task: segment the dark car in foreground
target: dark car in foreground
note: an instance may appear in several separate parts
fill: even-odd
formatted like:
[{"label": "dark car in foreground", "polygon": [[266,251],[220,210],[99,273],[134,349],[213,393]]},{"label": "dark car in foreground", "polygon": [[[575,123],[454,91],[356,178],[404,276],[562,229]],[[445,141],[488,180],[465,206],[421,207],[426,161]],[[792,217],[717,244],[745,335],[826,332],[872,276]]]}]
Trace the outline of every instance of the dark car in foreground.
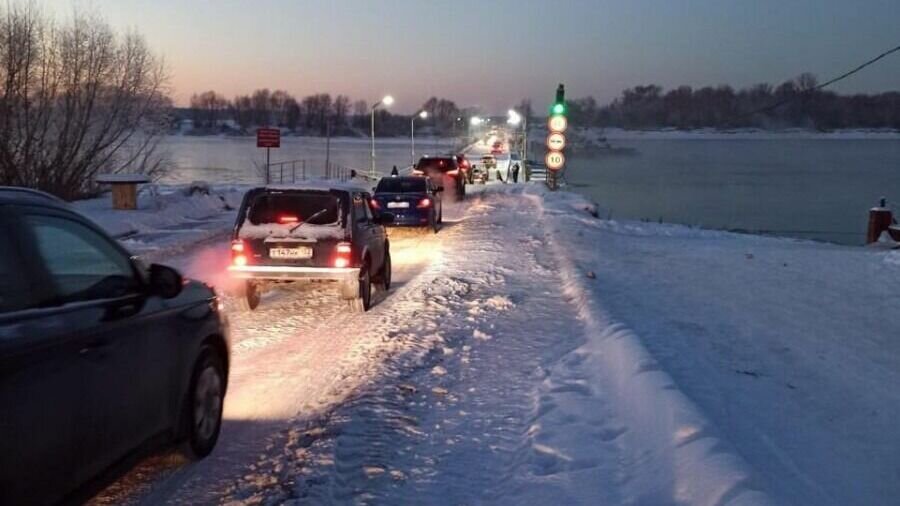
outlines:
[{"label": "dark car in foreground", "polygon": [[373,284],[379,284],[384,291],[389,290],[391,279],[390,245],[383,225],[394,220],[391,213],[373,213],[370,207],[371,194],[366,190],[351,184],[323,181],[287,186],[274,186],[255,188],[246,193],[239,210],[232,238],[232,263],[227,270],[241,282],[240,302],[248,309],[254,309],[260,304],[262,293],[277,284],[317,281],[338,282],[341,294],[353,310],[364,311],[371,307]]},{"label": "dark car in foreground", "polygon": [[428,227],[437,233],[442,222],[442,203],[440,195],[444,188],[434,186],[430,178],[419,176],[406,176],[404,177],[387,177],[380,180],[375,190],[371,203],[372,207],[377,213],[388,212],[394,215],[392,225],[397,226],[405,226]]},{"label": "dark car in foreground", "polygon": [[466,179],[465,174],[461,169],[458,162],[456,156],[426,157],[421,158],[412,171],[413,175],[423,175],[430,178],[435,186],[445,188],[453,198],[460,200],[464,199]]},{"label": "dark car in foreground", "polygon": [[0,288],[0,500],[0,504],[46,504],[71,500],[132,456],[164,443],[182,443],[186,454],[199,459],[210,453],[218,440],[229,367],[227,327],[212,289],[201,283],[183,280],[178,271],[159,265],[144,266],[101,229],[57,198],[37,191],[0,187]]}]

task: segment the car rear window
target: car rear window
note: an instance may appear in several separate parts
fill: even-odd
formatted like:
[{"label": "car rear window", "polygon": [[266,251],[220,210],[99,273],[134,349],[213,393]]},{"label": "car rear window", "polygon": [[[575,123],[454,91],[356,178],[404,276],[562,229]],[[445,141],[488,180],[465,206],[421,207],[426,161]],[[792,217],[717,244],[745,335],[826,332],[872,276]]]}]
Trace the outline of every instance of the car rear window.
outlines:
[{"label": "car rear window", "polygon": [[455,160],[448,158],[431,158],[427,159],[421,159],[416,167],[419,171],[438,170],[444,172],[455,169],[456,165]]},{"label": "car rear window", "polygon": [[416,192],[420,193],[426,191],[426,180],[422,178],[382,178],[376,187],[376,192],[385,193],[409,193]]},{"label": "car rear window", "polygon": [[340,220],[341,200],[336,194],[322,192],[292,192],[288,193],[269,193],[261,195],[253,200],[248,211],[248,218],[251,224],[295,222],[305,222],[311,224],[322,225],[335,224]]}]

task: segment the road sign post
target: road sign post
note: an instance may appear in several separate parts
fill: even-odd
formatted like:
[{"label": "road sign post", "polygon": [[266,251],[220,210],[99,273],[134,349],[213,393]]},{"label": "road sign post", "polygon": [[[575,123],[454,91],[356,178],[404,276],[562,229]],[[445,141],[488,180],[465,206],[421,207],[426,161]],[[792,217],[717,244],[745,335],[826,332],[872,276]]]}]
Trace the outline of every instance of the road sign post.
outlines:
[{"label": "road sign post", "polygon": [[564,85],[560,84],[557,89],[554,103],[550,109],[550,116],[548,120],[548,126],[549,134],[546,140],[547,151],[545,162],[548,172],[548,178],[547,183],[551,190],[556,190],[558,186],[558,177],[565,165],[566,159],[563,151],[568,143],[564,134],[568,127],[567,112]]},{"label": "road sign post", "polygon": [[265,178],[267,186],[270,183],[270,148],[280,148],[280,130],[276,128],[259,128],[257,131],[257,148],[266,148],[266,173]]}]

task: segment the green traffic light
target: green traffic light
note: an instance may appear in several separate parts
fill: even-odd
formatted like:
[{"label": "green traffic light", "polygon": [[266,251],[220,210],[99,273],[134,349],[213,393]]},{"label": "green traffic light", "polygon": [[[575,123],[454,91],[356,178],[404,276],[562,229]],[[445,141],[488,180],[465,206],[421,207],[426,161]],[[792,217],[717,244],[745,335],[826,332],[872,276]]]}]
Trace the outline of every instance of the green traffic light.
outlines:
[{"label": "green traffic light", "polygon": [[560,103],[558,103],[553,106],[552,110],[553,114],[559,115],[564,114],[566,109],[564,104]]}]

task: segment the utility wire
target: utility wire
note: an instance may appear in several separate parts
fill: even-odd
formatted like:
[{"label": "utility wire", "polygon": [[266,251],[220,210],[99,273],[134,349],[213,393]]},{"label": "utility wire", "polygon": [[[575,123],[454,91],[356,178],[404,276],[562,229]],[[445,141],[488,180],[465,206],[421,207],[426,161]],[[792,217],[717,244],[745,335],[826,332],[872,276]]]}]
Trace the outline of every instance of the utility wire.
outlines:
[{"label": "utility wire", "polygon": [[[900,51],[900,46],[898,46],[886,51],[851,70],[832,79],[807,90],[803,90],[801,95],[806,94],[807,95],[840,81],[857,73],[865,68],[894,53]],[[771,111],[797,99],[797,97],[790,97],[760,109],[748,113],[748,116]]]}]

